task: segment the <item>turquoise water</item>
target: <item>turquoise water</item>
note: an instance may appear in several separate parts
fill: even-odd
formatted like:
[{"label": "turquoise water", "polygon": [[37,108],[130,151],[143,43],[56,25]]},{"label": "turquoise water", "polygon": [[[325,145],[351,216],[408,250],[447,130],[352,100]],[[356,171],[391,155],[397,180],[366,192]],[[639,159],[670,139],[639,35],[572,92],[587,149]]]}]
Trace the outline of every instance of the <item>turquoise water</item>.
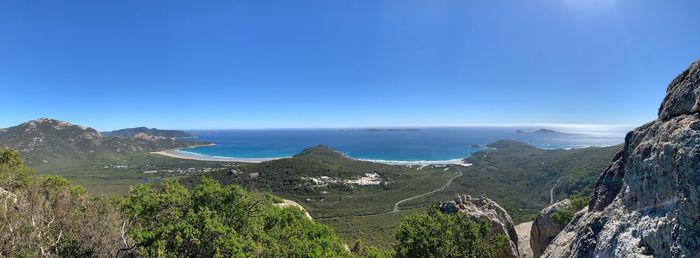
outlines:
[{"label": "turquoise water", "polygon": [[[290,157],[307,148],[320,144],[329,146],[354,158],[381,161],[444,161],[462,159],[477,151],[482,150],[484,145],[503,139],[522,141],[540,148],[576,148],[592,146],[607,146],[622,143],[624,139],[624,131],[615,132],[577,133],[530,133],[537,128],[507,127],[462,127],[460,128],[425,128],[393,130],[383,129],[378,130],[362,129],[299,129],[190,131],[198,140],[213,142],[216,146],[197,147],[182,150],[197,155],[242,158],[269,158]],[[515,133],[519,129],[529,133]]]}]

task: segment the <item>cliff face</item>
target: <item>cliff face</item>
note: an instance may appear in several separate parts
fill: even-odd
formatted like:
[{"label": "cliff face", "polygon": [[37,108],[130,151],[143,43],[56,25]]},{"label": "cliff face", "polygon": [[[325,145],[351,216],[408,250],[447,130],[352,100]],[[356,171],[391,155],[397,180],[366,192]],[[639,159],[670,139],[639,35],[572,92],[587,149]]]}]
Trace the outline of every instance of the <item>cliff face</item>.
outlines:
[{"label": "cliff face", "polygon": [[671,82],[659,111],[659,118],[628,133],[623,151],[617,155],[611,165],[601,175],[596,184],[595,190],[588,208],[578,212],[574,218],[546,249],[542,257],[635,257],[644,256],[667,257],[700,257],[700,114],[700,59]]}]

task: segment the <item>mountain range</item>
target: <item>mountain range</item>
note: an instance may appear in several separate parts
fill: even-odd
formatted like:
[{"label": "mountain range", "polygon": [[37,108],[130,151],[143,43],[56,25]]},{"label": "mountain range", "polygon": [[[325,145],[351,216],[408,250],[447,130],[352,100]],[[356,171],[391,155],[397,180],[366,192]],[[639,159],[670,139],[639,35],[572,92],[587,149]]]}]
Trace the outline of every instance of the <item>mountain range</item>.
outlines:
[{"label": "mountain range", "polygon": [[[176,136],[185,134],[179,131],[164,131],[156,129],[148,129],[144,131],[129,129],[114,131],[119,133],[105,135],[92,128],[72,124],[68,122],[47,118],[39,118],[11,127],[0,130],[0,146],[15,150],[21,153],[28,164],[61,159],[75,159],[79,160],[97,158],[119,157],[137,152],[148,152],[169,149],[202,145],[207,143],[192,141],[181,141],[171,137],[166,137],[162,135]],[[120,135],[119,137],[109,135]]]}]

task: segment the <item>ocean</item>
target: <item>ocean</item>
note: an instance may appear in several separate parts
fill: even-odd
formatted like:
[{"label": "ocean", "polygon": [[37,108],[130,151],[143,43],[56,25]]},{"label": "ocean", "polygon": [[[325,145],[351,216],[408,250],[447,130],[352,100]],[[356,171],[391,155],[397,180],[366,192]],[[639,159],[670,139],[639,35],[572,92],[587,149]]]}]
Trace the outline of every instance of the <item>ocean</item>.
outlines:
[{"label": "ocean", "polygon": [[211,130],[189,131],[197,140],[212,142],[217,145],[183,149],[179,150],[185,154],[237,158],[271,158],[290,157],[307,148],[321,144],[326,145],[353,158],[387,163],[448,162],[462,159],[477,151],[484,149],[485,145],[501,139],[521,141],[540,148],[552,149],[565,148],[578,148],[594,146],[608,146],[623,143],[626,130],[620,129],[604,131],[582,132],[573,128],[565,128],[572,132],[557,131],[557,133],[535,133],[538,128],[518,127],[440,127],[434,128],[370,129],[280,129],[258,130]]}]

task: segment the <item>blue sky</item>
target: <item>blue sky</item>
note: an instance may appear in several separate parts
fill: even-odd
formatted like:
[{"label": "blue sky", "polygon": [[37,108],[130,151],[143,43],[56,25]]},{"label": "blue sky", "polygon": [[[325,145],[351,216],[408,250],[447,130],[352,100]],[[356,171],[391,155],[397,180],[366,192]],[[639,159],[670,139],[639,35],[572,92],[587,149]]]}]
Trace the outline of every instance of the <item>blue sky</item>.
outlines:
[{"label": "blue sky", "polygon": [[540,123],[639,124],[654,119],[668,82],[700,55],[700,14],[700,1],[572,0],[486,1],[326,1],[263,1],[54,1],[0,0],[0,128],[40,117],[51,117],[105,130],[136,126],[191,129],[232,128],[348,127]]}]

